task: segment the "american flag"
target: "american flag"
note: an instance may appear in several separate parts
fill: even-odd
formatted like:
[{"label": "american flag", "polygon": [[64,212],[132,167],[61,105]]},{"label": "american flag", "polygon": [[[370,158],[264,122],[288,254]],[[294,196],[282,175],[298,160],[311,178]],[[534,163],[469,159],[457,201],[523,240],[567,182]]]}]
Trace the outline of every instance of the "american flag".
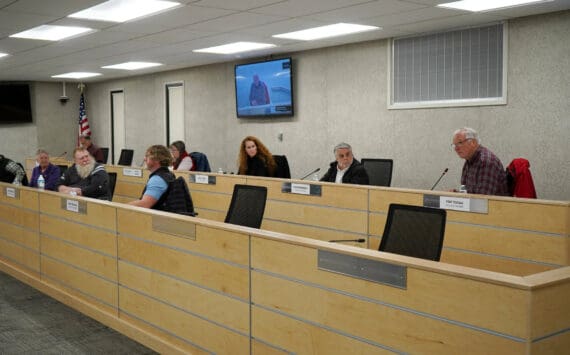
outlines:
[{"label": "american flag", "polygon": [[85,106],[84,94],[82,92],[80,97],[79,116],[79,135],[91,135],[91,133],[86,113]]}]

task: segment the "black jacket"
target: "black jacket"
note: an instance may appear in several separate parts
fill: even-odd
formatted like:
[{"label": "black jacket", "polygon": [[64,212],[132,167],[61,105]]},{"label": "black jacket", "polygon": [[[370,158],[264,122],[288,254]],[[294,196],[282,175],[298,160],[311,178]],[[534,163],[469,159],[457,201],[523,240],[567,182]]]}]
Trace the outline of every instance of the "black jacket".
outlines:
[{"label": "black jacket", "polygon": [[102,164],[96,163],[94,168],[90,175],[83,179],[79,176],[74,164],[71,168],[67,169],[57,184],[57,188],[62,185],[73,187],[80,187],[83,196],[105,200],[111,200],[109,188],[109,174],[104,170],[104,166]]},{"label": "black jacket", "polygon": [[[344,174],[342,179],[342,183],[353,184],[369,185],[369,178],[367,173],[365,169],[361,163],[354,158],[352,163],[348,170]],[[330,168],[321,179],[320,181],[335,182],[336,177],[338,169],[337,168],[338,163],[335,161],[330,164]]]}]

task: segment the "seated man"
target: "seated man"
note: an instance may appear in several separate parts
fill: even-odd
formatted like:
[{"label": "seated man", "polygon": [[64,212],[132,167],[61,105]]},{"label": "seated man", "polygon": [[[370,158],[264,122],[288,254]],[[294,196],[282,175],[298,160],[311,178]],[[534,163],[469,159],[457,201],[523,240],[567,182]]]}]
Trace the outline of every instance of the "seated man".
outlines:
[{"label": "seated man", "polygon": [[129,204],[136,206],[161,210],[161,203],[158,202],[168,189],[168,183],[175,180],[175,176],[169,169],[169,167],[172,163],[172,156],[167,147],[160,145],[153,145],[147,149],[144,160],[147,168],[151,173],[148,181],[143,191],[142,196],[139,200],[129,202]]},{"label": "seated man", "polygon": [[86,148],[78,147],[73,151],[74,161],[74,165],[67,169],[58,182],[57,187],[57,191],[74,195],[82,196],[106,200],[110,200],[109,187],[109,176],[105,170],[103,165],[95,162],[94,158],[90,155]]},{"label": "seated man", "polygon": [[346,143],[341,143],[335,146],[334,151],[336,161],[332,162],[329,169],[321,179],[320,181],[326,181],[330,182],[369,185],[369,178],[365,169],[358,160],[354,159],[351,146]]},{"label": "seated man", "polygon": [[0,154],[0,182],[12,183],[18,185],[22,184],[27,185],[27,180],[26,173],[21,165],[6,157]]},{"label": "seated man", "polygon": [[87,149],[87,150],[95,160],[96,162],[105,164],[103,152],[101,148],[92,142],[91,137],[90,135],[81,135],[79,138],[80,145],[85,148]]},{"label": "seated man", "polygon": [[457,129],[454,133],[452,146],[459,157],[465,160],[462,172],[461,180],[461,184],[465,186],[468,193],[507,196],[509,195],[508,190],[505,170],[501,162],[495,154],[480,144],[477,131],[468,127]]}]

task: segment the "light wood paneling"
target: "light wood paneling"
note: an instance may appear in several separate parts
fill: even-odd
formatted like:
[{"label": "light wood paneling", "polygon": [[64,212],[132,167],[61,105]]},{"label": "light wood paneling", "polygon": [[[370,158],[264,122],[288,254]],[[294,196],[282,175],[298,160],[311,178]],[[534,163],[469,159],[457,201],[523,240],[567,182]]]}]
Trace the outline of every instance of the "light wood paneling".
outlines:
[{"label": "light wood paneling", "polygon": [[0,238],[0,258],[3,259],[15,267],[20,268],[24,267],[28,272],[40,272],[40,258],[39,253],[33,250],[28,249],[16,244],[5,240]]},{"label": "light wood paneling", "polygon": [[97,306],[108,312],[112,312],[117,316],[118,298],[118,287],[117,283],[109,281],[61,263],[47,257],[42,256],[41,260],[42,266],[42,280],[47,283],[52,285],[57,288],[60,288],[73,295]]},{"label": "light wood paneling", "polygon": [[216,323],[221,324],[243,333],[249,333],[249,302],[241,301],[169,277],[123,262],[119,262],[120,281],[121,285],[153,298],[161,300],[166,303]]},{"label": "light wood paneling", "polygon": [[[264,219],[262,227],[264,229],[308,238],[325,241],[334,240],[359,239],[363,238],[366,239],[367,235],[345,232],[336,230],[319,228],[311,226],[301,225],[285,222]],[[343,245],[351,245],[361,247],[366,247],[367,243],[346,243]]]},{"label": "light wood paneling", "polygon": [[23,207],[20,203],[8,204],[10,203],[2,203],[4,202],[8,202],[11,200],[7,199],[8,200],[0,202],[0,221],[5,221],[5,222],[24,227],[27,229],[37,231],[39,228],[39,216],[37,212],[37,207],[33,209],[28,210]]},{"label": "light wood paneling", "polygon": [[5,223],[0,220],[0,239],[13,242],[19,245],[32,250],[39,252],[39,233],[34,230],[30,230],[17,225],[14,225],[10,223]]},{"label": "light wood paneling", "polygon": [[279,355],[290,354],[290,353],[284,350],[280,350],[263,343],[253,338],[252,343],[252,350],[251,354],[254,355]]},{"label": "light wood paneling", "polygon": [[137,317],[157,327],[173,334],[183,339],[187,339],[192,343],[197,345],[202,348],[216,353],[227,354],[249,354],[249,336],[239,334],[190,314],[138,294],[122,287],[120,289],[120,306],[121,310]]},{"label": "light wood paneling", "polygon": [[80,197],[74,199],[87,203],[87,213],[85,214],[68,211],[61,207],[62,199],[70,198],[70,196],[53,192],[42,192],[40,200],[40,210],[44,213],[50,215],[68,219],[81,223],[96,226],[102,229],[107,229],[112,231],[116,230],[116,218],[115,207],[109,202]]},{"label": "light wood paneling", "polygon": [[[192,200],[196,209],[206,209],[214,211],[223,211],[224,217],[229,207],[232,195],[228,194],[213,193],[208,191],[192,190],[190,191]],[[190,184],[193,185],[199,185],[197,184]]]}]

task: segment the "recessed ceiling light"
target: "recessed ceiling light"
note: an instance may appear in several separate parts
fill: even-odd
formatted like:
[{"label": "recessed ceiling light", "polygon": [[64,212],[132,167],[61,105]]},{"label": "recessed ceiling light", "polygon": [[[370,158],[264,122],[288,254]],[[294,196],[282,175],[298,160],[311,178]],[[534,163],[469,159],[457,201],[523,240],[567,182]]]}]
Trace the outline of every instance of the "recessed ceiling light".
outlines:
[{"label": "recessed ceiling light", "polygon": [[70,38],[96,31],[94,29],[83,27],[66,26],[46,25],[40,25],[40,26],[21,32],[11,35],[8,37],[17,38],[23,38],[28,39],[43,40],[56,41]]},{"label": "recessed ceiling light", "polygon": [[9,55],[10,54],[0,52],[0,58],[4,57]]},{"label": "recessed ceiling light", "polygon": [[193,52],[203,53],[226,54],[231,54],[256,50],[275,47],[274,44],[261,43],[251,42],[236,42],[234,43],[201,49],[193,50]]},{"label": "recessed ceiling light", "polygon": [[345,35],[368,31],[377,30],[381,29],[380,27],[363,25],[342,23],[337,23],[337,24],[322,26],[299,31],[292,32],[275,35],[273,37],[308,41]]},{"label": "recessed ceiling light", "polygon": [[149,0],[142,1],[140,0],[110,0],[103,3],[69,15],[67,17],[75,18],[114,22],[124,22],[145,16],[147,16],[168,10],[181,5],[180,3],[171,1]]},{"label": "recessed ceiling light", "polygon": [[52,76],[52,78],[60,78],[79,79],[93,77],[101,75],[103,75],[99,73],[85,72],[68,72],[70,73],[66,73]]},{"label": "recessed ceiling light", "polygon": [[122,63],[113,65],[104,66],[101,68],[108,69],[114,69],[131,70],[135,70],[164,65],[160,63],[144,62],[124,62],[126,63]]},{"label": "recessed ceiling light", "polygon": [[459,1],[441,4],[437,5],[440,7],[477,12],[499,9],[503,8],[520,6],[527,5],[535,3],[544,2],[549,2],[553,0],[462,0],[464,1]]}]

